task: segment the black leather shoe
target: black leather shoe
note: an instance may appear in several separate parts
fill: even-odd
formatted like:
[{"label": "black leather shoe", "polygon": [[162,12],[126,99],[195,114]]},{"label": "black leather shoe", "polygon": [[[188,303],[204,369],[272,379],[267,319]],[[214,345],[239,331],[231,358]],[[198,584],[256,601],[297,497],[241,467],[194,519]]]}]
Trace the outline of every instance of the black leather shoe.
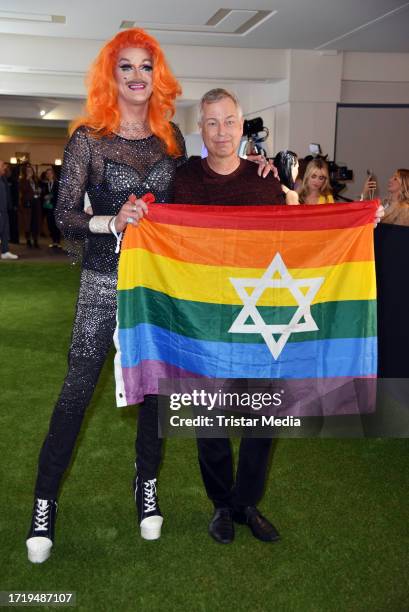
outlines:
[{"label": "black leather shoe", "polygon": [[255,537],[264,542],[274,542],[280,539],[280,536],[277,530],[259,511],[255,506],[247,506],[233,512],[233,518],[235,522],[248,525]]},{"label": "black leather shoe", "polygon": [[227,544],[232,542],[234,538],[234,526],[232,518],[232,513],[231,509],[227,507],[216,508],[208,530],[210,535],[218,542],[223,544]]}]

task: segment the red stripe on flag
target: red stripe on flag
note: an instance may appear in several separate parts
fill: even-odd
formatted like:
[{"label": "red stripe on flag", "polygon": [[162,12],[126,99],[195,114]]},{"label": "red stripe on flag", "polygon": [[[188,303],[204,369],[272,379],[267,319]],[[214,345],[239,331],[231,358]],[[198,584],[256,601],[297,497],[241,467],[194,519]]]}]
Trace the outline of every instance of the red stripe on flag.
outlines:
[{"label": "red stripe on flag", "polygon": [[379,204],[379,200],[361,202],[321,205],[279,206],[223,206],[179,204],[151,204],[148,215],[152,221],[174,225],[210,228],[224,228],[244,230],[248,229],[255,230],[259,229],[268,230],[298,231],[338,229],[362,226],[372,222],[375,217],[375,212]]}]

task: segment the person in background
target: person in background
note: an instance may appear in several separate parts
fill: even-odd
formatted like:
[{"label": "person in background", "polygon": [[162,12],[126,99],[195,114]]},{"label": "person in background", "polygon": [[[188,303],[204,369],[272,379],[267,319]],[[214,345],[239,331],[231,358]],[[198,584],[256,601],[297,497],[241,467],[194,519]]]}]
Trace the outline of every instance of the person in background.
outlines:
[{"label": "person in background", "polygon": [[42,183],[42,207],[46,214],[48,228],[52,242],[48,248],[61,249],[61,233],[56,224],[55,217],[55,208],[57,203],[58,193],[58,182],[53,168],[49,167],[45,172],[44,179]]},{"label": "person in background", "polygon": [[28,247],[32,247],[39,248],[38,239],[40,231],[41,215],[40,201],[41,189],[33,167],[27,163],[22,166],[22,177],[20,183],[20,198],[22,214],[26,243]]},{"label": "person in background", "polygon": [[6,163],[5,175],[9,188],[11,196],[11,208],[9,211],[10,233],[10,243],[19,244],[19,226],[18,221],[19,199],[19,180],[18,182],[19,169],[17,165],[11,165],[10,163]]},{"label": "person in background", "polygon": [[6,165],[4,161],[0,159],[0,229],[1,251],[1,260],[13,260],[18,259],[18,256],[9,251],[9,239],[10,235],[9,216],[9,211],[11,210],[12,204],[11,196],[8,184],[5,175],[6,169]]},{"label": "person in background", "polygon": [[[378,376],[382,390],[390,386],[394,394],[402,394],[402,398],[407,396],[407,383],[409,376],[409,361],[407,357],[409,348],[409,328],[407,324],[407,306],[409,299],[409,280],[406,268],[409,234],[409,168],[399,168],[390,177],[387,184],[388,194],[383,200],[385,211],[380,227],[375,233],[374,240],[377,284],[377,324],[378,346]],[[367,178],[362,195],[362,199],[372,199],[377,190],[377,183],[372,174]],[[390,419],[390,404],[384,420]]]},{"label": "person in background", "polygon": [[320,158],[316,158],[309,162],[306,168],[301,187],[299,191],[299,202],[302,204],[323,204],[334,203],[330,181],[328,166],[326,162]]},{"label": "person in background", "polygon": [[[380,223],[409,226],[409,169],[400,168],[395,171],[388,181],[388,195],[383,201],[385,214]],[[370,199],[370,196],[377,190],[377,182],[371,177],[367,177],[361,197],[363,199]]]},{"label": "person in background", "polygon": [[282,190],[285,195],[286,203],[288,205],[297,205],[300,203],[298,194],[295,189],[295,182],[297,178],[299,169],[299,163],[297,154],[289,150],[282,150],[275,155],[273,162],[276,169],[277,169],[278,177],[281,183]]}]

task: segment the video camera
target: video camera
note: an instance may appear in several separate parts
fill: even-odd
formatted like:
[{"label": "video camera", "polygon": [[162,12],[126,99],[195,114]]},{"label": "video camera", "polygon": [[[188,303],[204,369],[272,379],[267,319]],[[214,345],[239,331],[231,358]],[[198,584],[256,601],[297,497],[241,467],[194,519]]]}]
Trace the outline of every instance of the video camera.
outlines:
[{"label": "video camera", "polygon": [[267,152],[259,145],[269,137],[269,129],[263,125],[263,120],[260,116],[249,120],[244,120],[243,129],[243,135],[248,140],[243,142],[240,148],[240,154],[257,155],[261,154],[267,157]]}]

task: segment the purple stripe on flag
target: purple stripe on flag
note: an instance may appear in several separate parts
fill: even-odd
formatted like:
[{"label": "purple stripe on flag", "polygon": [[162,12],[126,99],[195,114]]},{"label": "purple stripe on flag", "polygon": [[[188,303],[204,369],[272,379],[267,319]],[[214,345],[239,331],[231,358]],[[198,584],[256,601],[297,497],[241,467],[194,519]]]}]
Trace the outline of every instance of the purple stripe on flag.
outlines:
[{"label": "purple stripe on flag", "polygon": [[168,363],[156,360],[144,360],[136,366],[130,367],[123,367],[122,369],[127,405],[137,404],[143,401],[144,395],[151,394],[158,394],[159,379],[199,379],[200,377],[193,373]]},{"label": "purple stripe on flag", "polygon": [[170,364],[154,360],[146,360],[135,366],[123,369],[123,375],[127,405],[137,404],[143,401],[144,395],[151,394],[171,395],[173,393],[189,393],[202,390],[206,392],[240,393],[259,394],[272,390],[279,391],[282,400],[280,406],[263,407],[256,412],[247,406],[239,406],[234,408],[237,412],[270,415],[279,417],[288,416],[300,417],[307,416],[324,416],[371,413],[375,410],[377,378],[373,377],[345,377],[290,379],[251,379],[247,381],[243,379],[233,380],[204,378]]}]

